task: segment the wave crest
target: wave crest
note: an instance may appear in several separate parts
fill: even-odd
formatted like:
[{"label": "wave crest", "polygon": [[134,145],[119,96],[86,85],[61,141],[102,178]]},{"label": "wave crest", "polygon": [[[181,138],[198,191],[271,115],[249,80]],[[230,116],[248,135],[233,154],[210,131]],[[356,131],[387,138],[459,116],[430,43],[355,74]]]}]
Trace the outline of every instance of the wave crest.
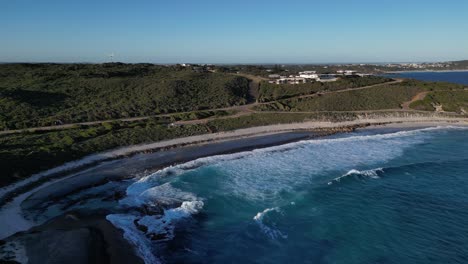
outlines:
[{"label": "wave crest", "polygon": [[268,214],[272,212],[282,213],[282,212],[279,207],[275,207],[273,208],[268,208],[261,212],[259,212],[255,215],[253,219],[258,225],[264,234],[265,234],[272,239],[282,238],[285,239],[287,238],[287,235],[283,234],[280,230],[276,228],[274,223],[271,223],[269,227],[264,221]]},{"label": "wave crest", "polygon": [[378,179],[384,173],[384,169],[382,168],[375,168],[377,169],[364,170],[360,171],[360,170],[353,169],[349,171],[345,174],[336,178],[335,178],[329,182],[328,181],[328,185],[332,185],[334,183],[340,182],[341,180],[345,178],[354,176],[355,177],[361,178],[365,177],[367,178]]},{"label": "wave crest", "polygon": [[151,240],[163,241],[172,240],[174,237],[175,223],[184,219],[189,218],[193,215],[197,214],[203,209],[204,203],[201,201],[183,201],[180,207],[165,210],[163,215],[151,215],[139,216],[131,214],[111,214],[106,216],[106,219],[111,222],[114,226],[123,230],[125,239],[131,243],[135,248],[138,255],[143,259],[145,263],[160,263],[159,259],[152,252]]}]

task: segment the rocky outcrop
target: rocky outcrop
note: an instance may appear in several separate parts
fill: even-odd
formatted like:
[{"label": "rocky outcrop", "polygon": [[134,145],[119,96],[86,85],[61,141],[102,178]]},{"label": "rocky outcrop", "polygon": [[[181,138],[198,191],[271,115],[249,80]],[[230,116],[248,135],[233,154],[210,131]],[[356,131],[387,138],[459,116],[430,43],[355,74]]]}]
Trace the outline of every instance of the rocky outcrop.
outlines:
[{"label": "rocky outcrop", "polygon": [[[14,242],[24,245],[26,255],[29,264],[57,264],[62,263],[71,264],[94,263],[98,264],[113,263],[144,263],[134,252],[133,248],[123,237],[122,232],[105,219],[105,215],[102,215],[98,212],[87,212],[86,214],[74,213],[61,216],[53,219],[40,226],[33,228],[27,232],[20,233],[8,238],[7,242]],[[0,263],[4,263],[2,259],[0,259]]]}]

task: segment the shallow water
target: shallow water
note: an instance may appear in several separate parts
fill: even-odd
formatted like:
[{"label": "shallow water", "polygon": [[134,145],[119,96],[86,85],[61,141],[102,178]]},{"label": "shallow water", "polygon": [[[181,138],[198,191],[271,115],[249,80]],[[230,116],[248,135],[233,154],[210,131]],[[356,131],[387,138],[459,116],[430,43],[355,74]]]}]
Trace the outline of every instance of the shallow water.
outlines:
[{"label": "shallow water", "polygon": [[[126,190],[126,196],[119,204],[128,211],[109,215],[107,219],[124,229],[126,238],[132,242],[148,262],[181,263],[435,263],[466,263],[468,259],[468,158],[468,130],[461,128],[429,128],[410,131],[363,131],[342,136],[301,142],[247,152],[205,158],[162,170],[130,184]],[[155,207],[161,204],[169,205],[172,209],[166,209],[164,216],[145,215],[129,209],[140,206]],[[154,241],[149,240],[150,233],[165,235]],[[148,229],[145,233],[135,227],[135,221]]]}]

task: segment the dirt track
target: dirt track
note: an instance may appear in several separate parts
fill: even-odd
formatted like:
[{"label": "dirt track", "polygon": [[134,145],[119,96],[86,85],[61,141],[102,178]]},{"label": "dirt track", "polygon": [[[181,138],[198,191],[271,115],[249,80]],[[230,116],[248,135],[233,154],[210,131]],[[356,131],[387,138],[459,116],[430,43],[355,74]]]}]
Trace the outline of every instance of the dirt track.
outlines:
[{"label": "dirt track", "polygon": [[409,107],[410,105],[410,104],[416,101],[423,100],[426,96],[428,93],[428,91],[424,91],[426,92],[421,92],[419,93],[415,96],[409,101],[405,102],[401,105],[403,110],[413,110]]}]

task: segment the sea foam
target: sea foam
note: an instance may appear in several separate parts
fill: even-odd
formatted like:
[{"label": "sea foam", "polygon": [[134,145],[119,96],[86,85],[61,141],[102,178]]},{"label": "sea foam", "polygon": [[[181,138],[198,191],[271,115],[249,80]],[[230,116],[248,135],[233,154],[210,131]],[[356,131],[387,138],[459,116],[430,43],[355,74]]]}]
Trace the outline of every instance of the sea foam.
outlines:
[{"label": "sea foam", "polygon": [[[202,201],[183,201],[180,207],[165,210],[163,215],[148,215],[124,214],[113,214],[107,215],[106,219],[110,221],[115,226],[123,230],[125,239],[134,246],[137,254],[148,264],[160,263],[160,261],[153,253],[151,240],[156,237],[159,242],[173,239],[175,226],[178,221],[189,218],[193,215],[199,213],[202,209],[204,205]],[[144,226],[145,230],[137,227],[139,226]]]},{"label": "sea foam", "polygon": [[146,264],[160,263],[160,260],[153,254],[151,244],[150,242],[140,230],[138,230],[134,224],[134,221],[138,218],[132,215],[126,214],[111,214],[106,216],[106,219],[112,223],[115,227],[122,229],[124,233],[124,237],[134,248],[138,256],[140,256]]},{"label": "sea foam", "polygon": [[[190,219],[191,216],[197,214],[203,209],[204,203],[191,193],[182,191],[174,187],[169,183],[153,186],[146,179],[141,182],[136,182],[136,185],[130,186],[127,190],[127,197],[118,202],[125,208],[154,207],[161,208],[161,206],[169,207],[162,212],[162,214],[146,215],[133,211],[127,214],[111,214],[106,217],[112,224],[124,231],[124,236],[135,248],[138,255],[147,263],[159,263],[158,258],[152,253],[152,244],[151,240],[157,240],[158,242],[170,240],[174,238],[174,231],[178,222],[185,219]],[[178,204],[178,207],[169,208]]]},{"label": "sea foam", "polygon": [[339,182],[344,178],[355,176],[356,177],[364,177],[369,178],[378,179],[380,175],[384,173],[384,169],[382,168],[375,168],[377,169],[364,170],[360,171],[360,170],[353,169],[349,171],[345,174],[336,178],[335,178],[329,182],[328,183],[329,186],[335,182]]},{"label": "sea foam", "polygon": [[267,218],[267,215],[273,213],[271,212],[281,213],[283,213],[282,212],[279,207],[275,207],[273,208],[268,208],[261,212],[259,212],[255,215],[253,219],[258,225],[264,234],[265,234],[272,239],[282,238],[285,239],[287,238],[287,235],[283,234],[280,230],[275,227],[274,226],[274,222],[269,225],[265,223],[265,218]]},{"label": "sea foam", "polygon": [[127,188],[127,196],[123,199],[118,202],[122,205],[131,206],[137,207],[143,205],[155,205],[156,203],[159,205],[168,205],[177,203],[181,203],[184,201],[194,201],[197,199],[196,196],[191,193],[182,191],[179,189],[175,188],[169,183],[154,186],[147,182],[136,182]]},{"label": "sea foam", "polygon": [[[307,140],[245,152],[207,157],[198,159],[175,166],[168,167],[150,175],[143,177],[129,187],[127,192],[130,196],[137,192],[143,195],[144,190],[151,188],[160,183],[161,178],[181,175],[189,171],[195,171],[194,176],[198,175],[203,167],[209,167],[223,175],[227,175],[226,179],[221,187],[222,192],[255,200],[267,200],[283,191],[290,192],[297,186],[317,182],[313,179],[321,174],[338,170],[350,170],[357,167],[370,166],[395,158],[403,154],[404,150],[424,141],[432,135],[428,132],[445,129],[465,129],[457,127],[432,127],[427,128],[383,134],[365,135],[357,135],[334,138]],[[301,172],[296,171],[293,167],[301,167]],[[263,175],[263,177],[250,177],[257,174]],[[297,157],[307,157],[306,159]]]}]

